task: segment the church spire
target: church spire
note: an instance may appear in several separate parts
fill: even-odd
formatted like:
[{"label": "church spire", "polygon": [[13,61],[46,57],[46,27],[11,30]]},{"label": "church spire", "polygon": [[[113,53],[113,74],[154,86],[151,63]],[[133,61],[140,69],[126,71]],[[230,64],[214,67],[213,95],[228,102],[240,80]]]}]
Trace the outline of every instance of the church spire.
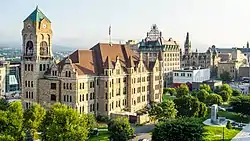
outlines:
[{"label": "church spire", "polygon": [[249,47],[249,42],[247,40],[247,45],[246,45],[248,49]]},{"label": "church spire", "polygon": [[184,46],[184,54],[186,54],[186,55],[190,53],[191,51],[191,42],[189,38],[189,32],[187,32],[186,38]]}]

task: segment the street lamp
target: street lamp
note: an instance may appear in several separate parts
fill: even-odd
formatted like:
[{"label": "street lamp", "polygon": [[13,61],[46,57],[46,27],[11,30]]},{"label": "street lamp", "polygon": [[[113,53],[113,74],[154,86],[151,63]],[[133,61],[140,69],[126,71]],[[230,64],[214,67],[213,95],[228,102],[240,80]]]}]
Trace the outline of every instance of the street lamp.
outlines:
[{"label": "street lamp", "polygon": [[224,141],[224,126],[223,128],[223,141]]}]

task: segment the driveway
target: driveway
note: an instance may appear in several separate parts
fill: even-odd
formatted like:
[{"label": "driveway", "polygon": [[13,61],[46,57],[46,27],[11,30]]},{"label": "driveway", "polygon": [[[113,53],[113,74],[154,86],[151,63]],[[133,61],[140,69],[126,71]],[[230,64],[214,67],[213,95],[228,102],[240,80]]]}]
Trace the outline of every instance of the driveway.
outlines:
[{"label": "driveway", "polygon": [[249,124],[243,128],[232,140],[233,141],[250,141],[250,124]]}]

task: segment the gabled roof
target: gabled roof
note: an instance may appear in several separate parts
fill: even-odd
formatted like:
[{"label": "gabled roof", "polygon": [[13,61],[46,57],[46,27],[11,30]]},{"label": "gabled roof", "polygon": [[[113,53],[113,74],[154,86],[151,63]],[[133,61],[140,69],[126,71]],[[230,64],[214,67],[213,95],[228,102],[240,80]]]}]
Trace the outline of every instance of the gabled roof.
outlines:
[{"label": "gabled roof", "polygon": [[40,22],[44,19],[46,19],[50,24],[51,22],[41,11],[38,7],[38,5],[35,10],[23,21],[25,21],[29,19],[33,22]]}]

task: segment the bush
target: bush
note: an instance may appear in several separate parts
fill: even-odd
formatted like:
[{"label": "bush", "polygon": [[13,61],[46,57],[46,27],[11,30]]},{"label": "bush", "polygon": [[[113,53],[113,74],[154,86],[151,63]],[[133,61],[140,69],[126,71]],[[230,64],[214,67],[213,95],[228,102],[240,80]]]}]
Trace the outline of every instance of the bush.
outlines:
[{"label": "bush", "polygon": [[232,129],[232,125],[230,121],[228,119],[226,126],[227,129]]},{"label": "bush", "polygon": [[98,115],[96,118],[97,121],[100,122],[108,123],[109,121],[109,120],[108,116]]}]

